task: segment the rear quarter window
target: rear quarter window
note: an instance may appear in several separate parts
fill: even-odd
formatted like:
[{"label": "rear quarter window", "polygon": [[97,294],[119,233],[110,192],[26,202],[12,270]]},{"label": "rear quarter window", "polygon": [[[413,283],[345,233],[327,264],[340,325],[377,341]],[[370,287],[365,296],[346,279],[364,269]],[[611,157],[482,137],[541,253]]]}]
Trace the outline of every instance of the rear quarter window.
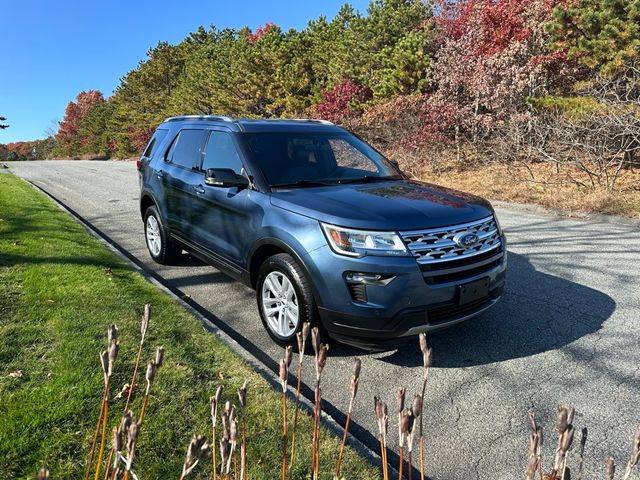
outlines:
[{"label": "rear quarter window", "polygon": [[177,137],[174,141],[166,156],[166,161],[179,166],[187,168],[193,168],[199,165],[205,136],[205,131],[200,129],[186,129],[180,131]]},{"label": "rear quarter window", "polygon": [[168,133],[168,130],[164,129],[157,129],[146,147],[142,156],[147,158],[151,158],[154,153],[155,153],[162,142]]}]

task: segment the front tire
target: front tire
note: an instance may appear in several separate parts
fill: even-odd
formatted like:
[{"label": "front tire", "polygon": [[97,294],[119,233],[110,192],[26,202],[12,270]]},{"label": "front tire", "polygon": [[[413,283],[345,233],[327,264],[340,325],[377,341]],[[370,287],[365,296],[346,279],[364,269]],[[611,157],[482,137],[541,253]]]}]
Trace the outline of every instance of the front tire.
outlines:
[{"label": "front tire", "polygon": [[306,277],[302,269],[292,256],[284,253],[275,255],[267,259],[260,267],[256,289],[258,308],[263,325],[273,340],[278,344],[284,346],[291,345],[296,346],[296,333],[301,330],[304,322],[310,322],[312,326],[317,326],[317,309],[310,282]]},{"label": "front tire", "polygon": [[160,264],[166,265],[175,262],[180,255],[182,250],[179,246],[172,242],[159,214],[154,206],[150,206],[145,212],[144,223],[145,238],[148,250],[153,260]]}]

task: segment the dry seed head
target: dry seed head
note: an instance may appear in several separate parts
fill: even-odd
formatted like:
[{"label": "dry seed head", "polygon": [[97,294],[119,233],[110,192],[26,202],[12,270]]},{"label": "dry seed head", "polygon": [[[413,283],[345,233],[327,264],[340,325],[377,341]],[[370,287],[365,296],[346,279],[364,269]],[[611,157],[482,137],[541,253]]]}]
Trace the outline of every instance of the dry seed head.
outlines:
[{"label": "dry seed head", "polygon": [[219,404],[220,402],[224,387],[222,386],[224,385],[219,385],[216,390],[215,397],[216,404]]},{"label": "dry seed head", "polygon": [[405,396],[405,388],[403,387],[399,387],[397,391],[396,398],[396,412],[401,413],[404,408]]},{"label": "dry seed head", "polygon": [[37,480],[49,480],[49,472],[48,470],[43,468],[38,473]]},{"label": "dry seed head", "polygon": [[287,367],[287,369],[289,369],[292,361],[292,345],[291,347],[290,345],[286,347],[284,353],[284,357]]},{"label": "dry seed head", "polygon": [[605,469],[606,480],[614,480],[615,474],[615,463],[613,457],[609,456],[605,458],[604,471]]},{"label": "dry seed head", "polygon": [[411,410],[407,409],[402,412],[402,416],[400,425],[402,433],[406,434],[411,431],[414,422],[414,418]]},{"label": "dry seed head", "polygon": [[414,419],[412,414],[410,410],[405,410],[402,414],[400,418],[399,427],[399,435],[400,446],[404,446],[405,441],[407,434],[411,431],[413,424]]},{"label": "dry seed head", "polygon": [[379,431],[384,440],[385,436],[386,438],[388,414],[386,404],[381,401],[377,396],[374,396],[374,407],[375,413],[377,417]]},{"label": "dry seed head", "polygon": [[148,384],[149,385],[151,385],[154,381],[157,369],[155,363],[153,362],[149,362],[147,366],[146,374],[145,377]]},{"label": "dry seed head", "polygon": [[353,376],[359,378],[361,371],[361,359],[358,357],[354,357],[353,362]]},{"label": "dry seed head", "polygon": [[556,418],[555,429],[558,434],[561,435],[564,433],[568,426],[568,420],[567,422],[569,412],[567,407],[563,405],[558,407],[556,414]]},{"label": "dry seed head", "polygon": [[191,472],[196,463],[207,455],[210,449],[210,445],[208,444],[203,436],[196,436],[194,435],[188,447],[186,457],[183,466],[183,472],[182,479]]},{"label": "dry seed head", "polygon": [[108,340],[107,345],[111,345],[113,342],[117,340],[117,334],[118,330],[115,324],[110,324],[112,325],[109,325],[107,334]]},{"label": "dry seed head", "polygon": [[139,428],[138,424],[133,419],[128,429],[127,434],[127,451],[130,455],[133,451],[133,448],[137,439]]},{"label": "dry seed head", "polygon": [[244,408],[246,406],[247,398],[247,389],[249,381],[248,379],[245,379],[242,386],[241,387],[238,391],[238,397],[240,406]]},{"label": "dry seed head", "polygon": [[230,440],[233,445],[237,442],[238,424],[238,423],[235,419],[231,422],[230,427]]},{"label": "dry seed head", "polygon": [[352,399],[356,397],[359,382],[359,378],[361,369],[361,361],[359,357],[354,357],[353,373],[351,378],[350,387],[350,394]]},{"label": "dry seed head", "polygon": [[223,437],[224,438],[228,439],[230,434],[229,433],[229,413],[225,411],[221,416],[222,429],[222,433]]},{"label": "dry seed head", "polygon": [[229,413],[229,418],[230,422],[232,422],[236,421],[237,417],[237,413],[235,405],[232,405],[230,410]]},{"label": "dry seed head", "polygon": [[301,332],[302,332],[303,346],[303,352],[311,330],[311,324],[308,322],[304,322],[303,325]]},{"label": "dry seed head", "polygon": [[109,361],[107,373],[108,376],[111,376],[113,372],[113,367],[118,354],[119,348],[119,343],[117,340],[113,340],[109,347],[108,356],[108,361]]},{"label": "dry seed head", "polygon": [[210,400],[210,411],[212,423],[213,427],[215,428],[217,421],[217,402],[215,397],[211,395]]},{"label": "dry seed head", "polygon": [[163,363],[164,353],[165,352],[163,347],[159,345],[156,349],[156,353],[155,360],[154,362],[157,368],[161,367]]},{"label": "dry seed head", "polygon": [[113,428],[112,437],[112,449],[116,452],[117,452],[121,451],[122,447],[122,435],[120,430],[117,426]]},{"label": "dry seed head", "polygon": [[421,395],[415,393],[411,407],[411,411],[414,417],[417,418],[422,414],[422,399]]},{"label": "dry seed head", "polygon": [[567,424],[572,426],[574,418],[575,414],[575,408],[573,407],[566,407],[568,408],[567,419]]},{"label": "dry seed head", "polygon": [[329,346],[325,344],[321,344],[316,358],[316,368],[317,378],[319,378],[321,374],[324,367],[325,367],[328,354]]},{"label": "dry seed head", "polygon": [[423,332],[419,334],[419,341],[420,349],[423,354],[426,353],[428,347],[426,334],[427,333]]},{"label": "dry seed head", "polygon": [[186,457],[186,464],[192,464],[197,457],[198,452],[201,446],[205,441],[203,437],[194,435],[191,440],[188,447]]},{"label": "dry seed head", "polygon": [[120,427],[119,428],[121,432],[128,432],[128,430],[132,422],[132,412],[131,410],[127,410],[127,411],[123,416],[120,423]]},{"label": "dry seed head", "polygon": [[207,456],[212,446],[205,441],[205,443],[201,445],[200,449],[199,450],[199,459],[201,459]]},{"label": "dry seed head", "polygon": [[149,304],[145,304],[144,307],[144,312],[143,317],[141,323],[141,333],[142,341],[146,335],[149,323],[150,317],[150,312],[151,308]]},{"label": "dry seed head", "polygon": [[299,330],[296,334],[296,338],[298,347],[298,351],[300,359],[301,362],[304,355],[304,343],[303,333]]},{"label": "dry seed head", "polygon": [[288,374],[286,360],[282,358],[279,363],[279,377],[281,385],[283,392],[286,392],[287,384],[287,378]]},{"label": "dry seed head", "polygon": [[230,413],[232,408],[232,402],[229,400],[228,399],[225,403],[225,407],[224,410],[227,415],[228,417]]},{"label": "dry seed head", "polygon": [[312,346],[314,350],[316,357],[318,356],[320,349],[321,345],[321,341],[320,334],[318,327],[314,327],[311,331]]}]

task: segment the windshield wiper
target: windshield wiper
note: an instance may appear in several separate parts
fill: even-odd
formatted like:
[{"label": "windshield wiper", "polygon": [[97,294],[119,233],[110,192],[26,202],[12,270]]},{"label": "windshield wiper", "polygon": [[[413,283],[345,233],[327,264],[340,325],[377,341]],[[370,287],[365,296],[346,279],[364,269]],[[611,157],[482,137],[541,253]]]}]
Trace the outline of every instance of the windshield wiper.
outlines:
[{"label": "windshield wiper", "polygon": [[322,186],[335,185],[335,183],[324,182],[320,181],[304,180],[299,180],[299,181],[288,183],[272,184],[268,186],[271,188],[280,188],[301,187],[311,187]]},{"label": "windshield wiper", "polygon": [[362,177],[347,179],[341,179],[336,182],[340,184],[355,183],[367,183],[382,182],[392,180],[400,180],[403,178],[399,175],[383,176],[373,176],[367,175]]}]

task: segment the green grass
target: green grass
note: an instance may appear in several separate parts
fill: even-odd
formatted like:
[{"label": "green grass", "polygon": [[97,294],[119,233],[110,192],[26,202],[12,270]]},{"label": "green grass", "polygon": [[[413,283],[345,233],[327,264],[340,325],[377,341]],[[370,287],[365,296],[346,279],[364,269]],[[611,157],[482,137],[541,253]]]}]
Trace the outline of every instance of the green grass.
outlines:
[{"label": "green grass", "polygon": [[[23,181],[6,174],[0,175],[0,478],[32,479],[40,467],[50,468],[52,479],[82,478],[103,386],[97,353],[106,346],[106,328],[111,322],[118,325],[121,348],[113,380],[113,393],[129,380],[139,339],[139,323],[144,303],[152,304],[152,317],[143,358],[142,375],[158,344],[166,347],[165,363],[158,375],[139,441],[134,469],[142,480],[178,478],[188,442],[194,433],[210,436],[208,399],[220,382],[225,386],[225,397],[236,401],[236,391],[245,377],[250,378],[248,418],[249,479],[279,479],[281,456],[281,396],[223,343],[175,301],[161,292],[85,231],[78,223]],[[304,414],[301,424],[298,460],[294,478],[308,478],[312,419]],[[347,478],[378,479],[377,471],[352,451],[347,451],[343,471]],[[340,441],[325,431],[322,437],[322,478],[331,478]],[[191,478],[210,478],[210,462],[196,468]],[[124,404],[122,399],[112,402],[112,426],[117,421]],[[133,412],[139,412],[141,397],[134,394]],[[19,370],[24,373],[20,379],[8,375]]]}]

